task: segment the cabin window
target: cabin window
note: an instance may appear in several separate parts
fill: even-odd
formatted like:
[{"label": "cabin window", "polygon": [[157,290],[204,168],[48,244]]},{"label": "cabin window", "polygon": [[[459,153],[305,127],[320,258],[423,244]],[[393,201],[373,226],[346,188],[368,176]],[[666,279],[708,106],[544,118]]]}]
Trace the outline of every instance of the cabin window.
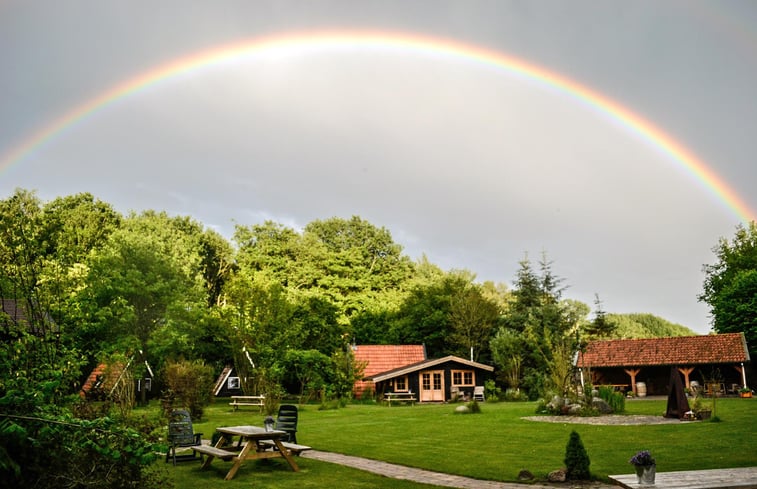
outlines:
[{"label": "cabin window", "polygon": [[231,390],[236,390],[241,388],[240,378],[238,377],[229,377],[227,381],[227,388]]},{"label": "cabin window", "polygon": [[394,388],[395,392],[403,391],[407,391],[408,389],[408,381],[407,376],[402,376],[404,377],[399,377],[395,379],[395,384]]},{"label": "cabin window", "polygon": [[452,385],[457,386],[474,386],[474,372],[470,370],[453,370],[452,373]]}]

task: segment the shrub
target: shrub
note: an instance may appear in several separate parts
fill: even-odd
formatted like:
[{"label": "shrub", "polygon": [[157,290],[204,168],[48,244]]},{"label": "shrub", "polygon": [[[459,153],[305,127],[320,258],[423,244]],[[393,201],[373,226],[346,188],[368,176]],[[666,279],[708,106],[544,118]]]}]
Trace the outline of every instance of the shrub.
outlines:
[{"label": "shrub", "polygon": [[487,401],[495,402],[500,400],[501,392],[501,388],[497,386],[493,379],[489,379],[484,382],[485,393],[485,397]]},{"label": "shrub", "polygon": [[606,401],[613,411],[615,413],[621,413],[625,411],[625,397],[622,393],[615,391],[612,387],[604,386],[600,386],[598,389],[599,397]]},{"label": "shrub", "polygon": [[473,414],[481,413],[481,409],[479,403],[475,400],[474,400],[467,403],[467,407],[468,407],[470,413]]},{"label": "shrub", "polygon": [[[171,487],[170,481],[159,465],[154,464],[153,446],[145,441],[136,431],[118,426],[112,419],[102,418],[89,421],[76,419],[69,416],[40,415],[39,417],[25,416],[12,416],[4,418],[0,424],[0,443],[11,457],[11,464],[0,464],[0,474],[9,487],[34,487],[40,489],[67,487],[84,487],[96,489],[137,487],[149,489]],[[54,453],[62,456],[50,456]]]},{"label": "shrub", "polygon": [[564,461],[566,468],[566,477],[571,480],[584,480],[589,479],[590,475],[589,467],[590,461],[588,454],[585,449],[579,435],[576,431],[572,431],[566,447],[565,457]]},{"label": "shrub", "polygon": [[527,400],[525,396],[520,389],[515,389],[510,388],[506,389],[504,397],[506,401],[523,401]]},{"label": "shrub", "polygon": [[177,407],[176,404],[188,409],[193,420],[201,419],[204,409],[211,401],[213,381],[213,369],[200,361],[191,362],[183,361],[168,363],[165,368],[165,378],[170,391],[166,393],[166,399],[171,401],[167,407]]}]

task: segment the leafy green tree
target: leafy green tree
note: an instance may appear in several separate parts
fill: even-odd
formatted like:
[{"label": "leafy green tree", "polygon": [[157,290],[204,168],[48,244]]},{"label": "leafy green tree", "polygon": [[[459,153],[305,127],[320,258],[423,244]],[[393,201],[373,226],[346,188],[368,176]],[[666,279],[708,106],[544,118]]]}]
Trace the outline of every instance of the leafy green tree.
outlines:
[{"label": "leafy green tree", "polygon": [[8,300],[8,307],[15,307],[23,318],[11,318],[0,311],[0,373],[0,397],[8,396],[5,407],[7,413],[17,410],[27,414],[34,411],[35,402],[28,406],[26,402],[37,394],[29,387],[38,386],[46,390],[45,398],[51,406],[61,403],[79,375],[80,362],[76,351],[66,338],[68,324],[56,319],[52,314],[66,291],[56,263],[45,254],[44,221],[41,202],[33,192],[18,189],[9,199],[0,200],[0,299]]},{"label": "leafy green tree", "polygon": [[451,345],[461,357],[466,358],[471,354],[474,361],[488,360],[490,356],[489,343],[500,317],[500,312],[497,304],[484,296],[481,285],[471,284],[451,297],[450,312],[451,336],[450,341]]},{"label": "leafy green tree", "polygon": [[520,388],[522,369],[524,359],[525,341],[523,335],[512,329],[505,327],[500,327],[490,342],[490,347],[493,359],[498,368],[499,375],[507,384],[511,388],[516,390]]},{"label": "leafy green tree", "polygon": [[251,272],[263,272],[271,278],[286,287],[309,287],[314,284],[309,281],[299,282],[295,279],[299,274],[297,270],[298,266],[304,266],[302,256],[302,238],[295,230],[271,221],[267,221],[263,224],[250,226],[237,226],[234,235],[234,240],[238,246],[237,261],[240,267]]},{"label": "leafy green tree", "polygon": [[224,287],[236,267],[233,248],[227,240],[215,231],[206,228],[199,237],[201,267],[206,290],[208,307],[219,306],[222,301]]},{"label": "leafy green tree", "polygon": [[752,220],[747,226],[739,225],[731,242],[722,237],[713,249],[717,259],[714,264],[704,266],[705,279],[703,293],[699,296],[699,300],[708,304],[711,312],[713,329],[719,333],[743,332],[750,350],[750,355],[757,353],[757,224]]},{"label": "leafy green tree", "polygon": [[85,263],[87,255],[90,251],[103,245],[112,232],[120,227],[122,217],[109,204],[97,199],[91,193],[81,193],[75,195],[57,198],[43,205],[43,240],[47,247],[46,254],[55,257],[65,266],[70,266],[76,263]]},{"label": "leafy green tree", "polygon": [[283,370],[287,373],[288,380],[296,382],[299,390],[300,404],[306,403],[316,394],[325,388],[326,380],[329,376],[332,368],[332,359],[328,356],[316,350],[288,350],[285,354],[282,363]]},{"label": "leafy green tree", "polygon": [[187,220],[149,212],[139,216],[133,215],[124,221],[121,228],[113,232],[104,246],[90,256],[86,285],[78,294],[85,321],[79,333],[80,344],[91,352],[113,352],[140,353],[158,369],[164,358],[150,355],[155,342],[164,345],[173,345],[173,358],[190,353],[197,321],[206,305],[196,233],[186,231],[193,225]]},{"label": "leafy green tree", "polygon": [[470,277],[457,273],[448,273],[432,282],[418,284],[410,291],[406,300],[399,308],[391,324],[389,333],[390,343],[407,344],[425,344],[428,358],[435,358],[450,354],[457,353],[451,341],[452,330],[451,314],[453,297],[463,292],[470,283]]},{"label": "leafy green tree", "polygon": [[394,242],[389,231],[384,228],[379,228],[356,216],[348,220],[335,218],[322,221],[318,220],[309,223],[304,229],[304,239],[309,243],[308,247],[309,253],[315,250],[319,254],[311,255],[310,262],[320,267],[321,273],[316,285],[339,307],[346,321],[356,314],[370,308],[377,294],[387,290],[402,288],[411,276],[412,264],[408,258],[402,254],[402,247]]}]

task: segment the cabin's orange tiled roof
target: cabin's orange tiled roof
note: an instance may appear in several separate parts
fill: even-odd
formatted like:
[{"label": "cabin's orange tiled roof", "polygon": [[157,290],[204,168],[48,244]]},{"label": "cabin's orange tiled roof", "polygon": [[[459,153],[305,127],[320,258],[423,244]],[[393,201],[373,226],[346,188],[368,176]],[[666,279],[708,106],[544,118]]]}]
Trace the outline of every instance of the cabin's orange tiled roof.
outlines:
[{"label": "cabin's orange tiled roof", "polygon": [[580,356],[578,367],[621,367],[663,365],[686,365],[732,363],[748,362],[750,358],[743,333],[730,333],[728,334],[642,339],[609,340],[591,342]]},{"label": "cabin's orange tiled roof", "polygon": [[99,363],[92,371],[80,390],[80,396],[83,397],[93,389],[100,379],[100,382],[99,388],[106,390],[111,389],[116,383],[120,377],[123,371],[123,364],[117,363],[110,368],[104,363]]},{"label": "cabin's orange tiled roof", "polygon": [[[363,377],[371,377],[378,373],[384,372],[409,365],[426,360],[426,354],[424,345],[356,345],[352,347],[356,363],[359,365],[365,365],[363,372]],[[355,385],[355,392],[358,396],[366,387],[373,385],[373,382],[359,381]]]}]

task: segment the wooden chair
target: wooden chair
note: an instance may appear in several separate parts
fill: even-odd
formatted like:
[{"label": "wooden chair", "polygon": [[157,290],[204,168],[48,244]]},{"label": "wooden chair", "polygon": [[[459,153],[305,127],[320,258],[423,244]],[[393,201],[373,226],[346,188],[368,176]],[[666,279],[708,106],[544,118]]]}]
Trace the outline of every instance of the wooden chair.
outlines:
[{"label": "wooden chair", "polygon": [[298,418],[298,406],[285,404],[279,407],[275,428],[277,430],[285,431],[288,435],[282,436],[281,440],[284,441],[296,444],[297,442],[296,437]]},{"label": "wooden chair", "polygon": [[201,445],[201,441],[202,433],[194,433],[191,418],[189,412],[185,410],[175,410],[170,414],[168,440],[169,448],[166,454],[166,464],[171,458],[175,466],[177,461],[197,460],[201,455],[192,450],[187,454],[177,455],[177,448],[187,448]]}]

